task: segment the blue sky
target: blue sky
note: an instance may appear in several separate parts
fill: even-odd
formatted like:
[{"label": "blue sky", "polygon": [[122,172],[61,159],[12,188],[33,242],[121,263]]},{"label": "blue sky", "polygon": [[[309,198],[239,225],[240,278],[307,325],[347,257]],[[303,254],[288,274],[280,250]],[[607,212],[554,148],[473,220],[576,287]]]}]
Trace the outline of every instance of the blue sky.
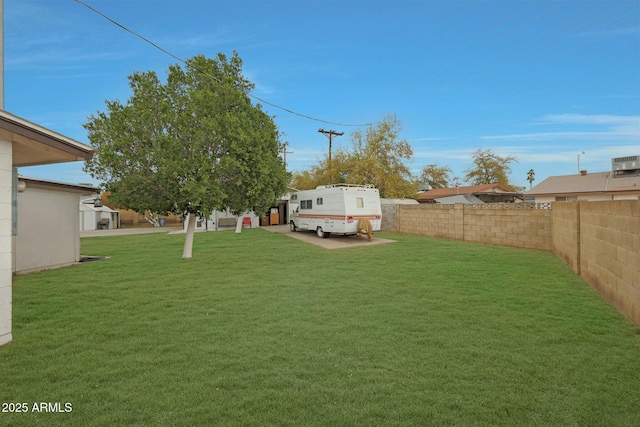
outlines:
[{"label": "blue sky", "polygon": [[[416,175],[429,163],[452,168],[454,176],[463,178],[476,149],[491,149],[501,156],[516,156],[510,181],[528,188],[527,171],[534,168],[537,184],[548,176],[578,173],[578,154],[581,168],[594,172],[610,170],[612,157],[640,155],[640,4],[638,0],[467,1],[451,0],[308,1],[186,0],[82,0],[87,4],[181,58],[237,51],[244,62],[244,74],[257,85],[252,94],[274,104],[323,121],[312,120],[266,105],[289,145],[288,170],[306,170],[328,152],[328,139],[317,131],[320,127],[346,133],[334,139],[334,147],[350,147],[350,133],[362,124],[375,122],[391,113],[403,124],[401,138],[407,140],[415,150],[411,168]],[[92,113],[106,109],[103,101],[130,97],[127,76],[136,71],[155,70],[161,78],[176,60],[108,21],[74,0],[5,0],[5,110],[87,144],[89,140],[82,125]],[[82,171],[82,162],[20,169],[22,175],[75,183],[96,181]]]}]

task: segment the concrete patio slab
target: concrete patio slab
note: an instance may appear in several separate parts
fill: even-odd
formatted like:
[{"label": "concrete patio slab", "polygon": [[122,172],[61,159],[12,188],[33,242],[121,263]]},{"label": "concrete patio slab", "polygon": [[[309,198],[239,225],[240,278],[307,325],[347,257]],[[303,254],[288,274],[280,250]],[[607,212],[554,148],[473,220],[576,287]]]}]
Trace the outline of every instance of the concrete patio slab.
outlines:
[{"label": "concrete patio slab", "polygon": [[326,238],[321,238],[311,231],[301,231],[291,232],[288,225],[279,225],[275,226],[264,226],[260,228],[270,232],[280,233],[296,239],[328,249],[338,249],[365,246],[396,242],[393,240],[374,237],[370,243],[366,237],[357,236],[331,235]]}]

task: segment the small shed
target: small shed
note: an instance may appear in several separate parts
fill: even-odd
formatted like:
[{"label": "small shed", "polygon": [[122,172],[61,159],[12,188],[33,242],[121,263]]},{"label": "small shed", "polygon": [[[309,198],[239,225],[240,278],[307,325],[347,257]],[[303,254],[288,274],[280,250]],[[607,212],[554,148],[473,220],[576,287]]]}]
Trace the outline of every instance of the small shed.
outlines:
[{"label": "small shed", "polygon": [[114,229],[120,227],[120,212],[103,205],[99,195],[95,195],[92,197],[86,198],[80,201],[80,216],[79,221],[80,227],[80,231],[103,229]]},{"label": "small shed", "polygon": [[19,177],[19,183],[21,190],[17,196],[17,232],[14,238],[14,245],[13,272],[22,273],[74,264],[80,260],[80,238],[78,226],[79,216],[78,203],[80,198],[96,191],[94,187],[89,185],[71,184],[26,177]]}]

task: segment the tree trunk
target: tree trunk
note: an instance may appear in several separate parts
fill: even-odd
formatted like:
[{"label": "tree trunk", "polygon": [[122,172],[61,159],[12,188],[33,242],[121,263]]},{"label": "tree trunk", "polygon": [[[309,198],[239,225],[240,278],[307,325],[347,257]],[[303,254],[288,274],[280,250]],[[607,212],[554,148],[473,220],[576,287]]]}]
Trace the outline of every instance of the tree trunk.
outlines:
[{"label": "tree trunk", "polygon": [[194,238],[196,219],[196,215],[192,213],[189,216],[185,238],[185,241],[182,258],[185,259],[190,259],[192,256],[193,238]]},{"label": "tree trunk", "polygon": [[159,220],[159,216],[157,213],[149,211],[145,211],[143,216],[145,220],[147,220],[154,227],[160,227]]},{"label": "tree trunk", "polygon": [[241,233],[242,230],[243,216],[238,216],[237,220],[235,233]]}]

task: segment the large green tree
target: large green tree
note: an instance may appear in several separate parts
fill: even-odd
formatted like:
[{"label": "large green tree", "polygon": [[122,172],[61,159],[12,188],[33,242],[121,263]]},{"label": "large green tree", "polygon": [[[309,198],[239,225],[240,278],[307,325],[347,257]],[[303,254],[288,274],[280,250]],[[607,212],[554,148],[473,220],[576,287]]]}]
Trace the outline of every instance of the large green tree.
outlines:
[{"label": "large green tree", "polygon": [[405,140],[398,139],[402,128],[401,123],[392,116],[388,115],[379,122],[369,126],[363,131],[357,130],[351,134],[353,149],[354,167],[350,178],[357,183],[373,184],[378,189],[383,197],[393,198],[398,197],[414,197],[417,191],[417,186],[406,163],[411,160],[413,153],[412,146]]},{"label": "large green tree", "polygon": [[316,188],[314,186],[341,182],[355,184],[371,184],[378,188],[382,197],[414,197],[417,190],[417,186],[406,163],[410,160],[413,154],[412,148],[407,141],[399,139],[401,123],[391,116],[386,116],[380,121],[369,126],[364,130],[357,130],[351,133],[352,150],[345,149],[337,150],[333,153],[330,167],[327,156],[307,171],[294,174],[292,186],[299,189]]},{"label": "large green tree", "polygon": [[473,166],[466,170],[466,174],[464,180],[474,185],[499,183],[509,188],[516,189],[509,181],[509,175],[511,171],[509,164],[517,161],[515,157],[511,156],[502,157],[496,154],[490,149],[477,149],[473,155]]},{"label": "large green tree", "polygon": [[428,184],[432,189],[441,188],[445,188],[449,187],[449,183],[451,180],[450,175],[452,171],[449,167],[445,166],[441,167],[436,164],[431,164],[424,167],[421,172],[420,181],[425,184]]},{"label": "large green tree", "polygon": [[162,83],[154,72],[137,72],[128,77],[133,94],[124,105],[119,101],[106,101],[106,111],[90,116],[85,126],[89,139],[96,150],[94,157],[85,163],[85,170],[101,181],[105,190],[110,192],[113,203],[141,213],[147,211],[163,214],[174,213],[189,217],[183,258],[190,258],[196,216],[208,217],[212,210],[229,208],[235,215],[250,209],[262,214],[285,191],[289,177],[279,156],[281,149],[278,130],[272,118],[263,111],[260,105],[253,105],[248,94],[254,85],[242,75],[242,61],[235,51],[230,59],[220,53],[214,60],[200,55],[187,60],[184,66],[174,65],[169,67],[166,83]]},{"label": "large green tree", "polygon": [[300,190],[313,189],[320,185],[340,183],[353,183],[350,178],[351,171],[353,167],[353,158],[351,153],[347,149],[340,148],[333,151],[331,164],[331,168],[329,165],[328,155],[319,160],[318,164],[311,166],[309,170],[293,173],[291,185],[294,188]]}]

